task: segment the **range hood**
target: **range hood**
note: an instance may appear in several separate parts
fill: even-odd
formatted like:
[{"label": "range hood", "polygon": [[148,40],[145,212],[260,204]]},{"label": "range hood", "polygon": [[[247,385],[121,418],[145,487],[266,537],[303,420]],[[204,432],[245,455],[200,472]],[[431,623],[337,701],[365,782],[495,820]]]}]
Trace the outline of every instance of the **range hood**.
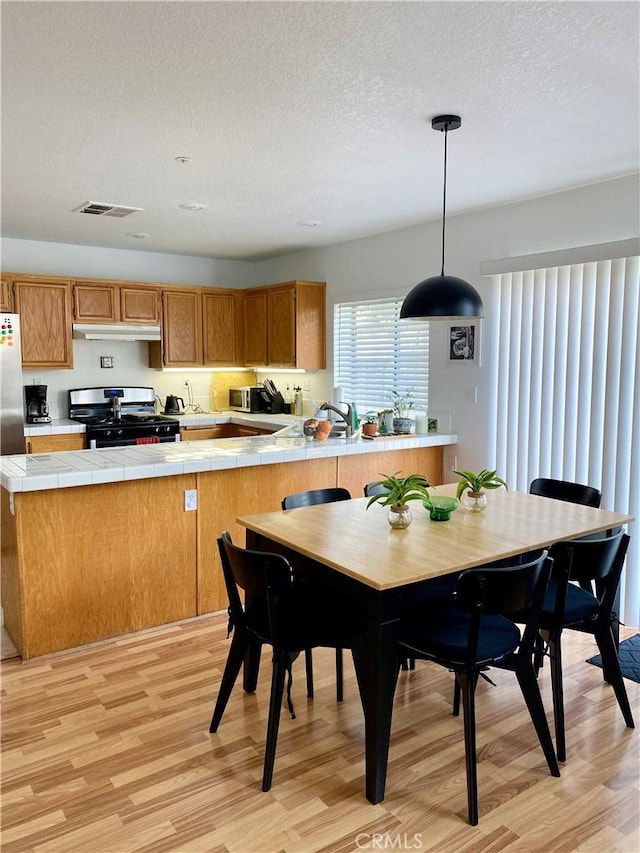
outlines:
[{"label": "range hood", "polygon": [[73,339],[94,340],[129,341],[161,341],[160,327],[152,325],[108,324],[89,324],[73,323]]}]

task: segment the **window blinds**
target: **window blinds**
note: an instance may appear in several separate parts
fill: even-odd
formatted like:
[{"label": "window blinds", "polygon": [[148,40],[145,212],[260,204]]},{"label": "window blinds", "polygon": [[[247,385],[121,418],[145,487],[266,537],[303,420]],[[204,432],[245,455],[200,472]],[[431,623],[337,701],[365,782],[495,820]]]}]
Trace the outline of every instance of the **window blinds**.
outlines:
[{"label": "window blinds", "polygon": [[342,387],[348,402],[355,401],[359,413],[391,407],[391,391],[406,392],[411,389],[415,411],[428,412],[428,379],[429,323],[401,322],[399,318],[402,299],[388,298],[358,302],[338,303],[334,310],[334,374],[336,384]]},{"label": "window blinds", "polygon": [[[574,481],[598,487],[603,493],[603,507],[640,516],[640,383],[638,365],[640,357],[640,258],[632,257],[491,276],[491,308],[498,331],[489,345],[492,395],[489,446],[496,448],[495,464],[512,488],[526,492],[533,477],[543,476]],[[631,539],[622,586],[623,620],[633,626],[640,626],[640,543],[636,523],[630,525]]]}]

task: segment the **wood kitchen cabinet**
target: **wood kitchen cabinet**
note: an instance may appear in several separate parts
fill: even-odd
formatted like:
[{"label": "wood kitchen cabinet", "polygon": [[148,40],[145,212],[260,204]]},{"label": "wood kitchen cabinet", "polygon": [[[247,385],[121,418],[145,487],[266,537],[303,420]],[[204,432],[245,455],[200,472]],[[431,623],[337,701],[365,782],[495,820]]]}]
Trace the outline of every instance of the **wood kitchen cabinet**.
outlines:
[{"label": "wood kitchen cabinet", "polygon": [[28,454],[43,453],[49,453],[62,451],[81,450],[85,449],[85,433],[75,433],[71,434],[65,434],[34,436],[25,436],[25,452]]},{"label": "wood kitchen cabinet", "polygon": [[74,281],[73,288],[73,316],[76,321],[83,322],[116,322],[118,318],[117,303],[118,292],[114,285],[108,284],[101,285],[81,284]]},{"label": "wood kitchen cabinet", "polygon": [[202,304],[200,291],[185,289],[163,290],[162,295],[162,343],[152,342],[149,347],[151,367],[169,366],[185,367],[203,364],[202,322]]},{"label": "wood kitchen cabinet", "polygon": [[180,430],[181,441],[207,440],[225,438],[230,436],[231,424],[217,424],[212,426],[200,427],[195,426],[181,427]]},{"label": "wood kitchen cabinet", "polygon": [[242,319],[238,314],[242,314],[242,292],[218,290],[202,291],[203,355],[203,365],[210,365],[233,366],[241,363],[241,353],[238,344],[238,326]]},{"label": "wood kitchen cabinet", "polygon": [[245,321],[245,362],[247,366],[265,366],[268,362],[267,315],[267,293],[266,289],[246,291],[244,297]]},{"label": "wood kitchen cabinet", "polygon": [[325,337],[326,333],[326,287],[324,282],[294,281],[246,291],[245,296],[245,361],[247,365],[265,365],[286,368],[326,369]]},{"label": "wood kitchen cabinet", "polygon": [[13,308],[12,279],[3,276],[0,280],[0,311],[8,312],[12,312]]},{"label": "wood kitchen cabinet", "polygon": [[139,287],[132,284],[122,284],[107,282],[95,283],[74,281],[73,286],[73,319],[79,322],[149,324],[154,325],[159,323],[159,289],[154,287]]},{"label": "wood kitchen cabinet", "polygon": [[21,317],[21,335],[22,365],[24,369],[59,368],[73,368],[72,334],[71,285],[69,281],[52,282],[34,279],[25,280],[14,279],[14,309]]}]

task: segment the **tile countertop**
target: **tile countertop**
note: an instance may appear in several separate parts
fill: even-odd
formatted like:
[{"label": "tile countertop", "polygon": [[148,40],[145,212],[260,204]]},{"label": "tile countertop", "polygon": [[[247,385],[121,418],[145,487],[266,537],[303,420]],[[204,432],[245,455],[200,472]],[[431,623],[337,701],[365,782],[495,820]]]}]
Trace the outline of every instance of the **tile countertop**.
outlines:
[{"label": "tile countertop", "polygon": [[[167,416],[179,419],[180,427],[204,427],[218,424],[231,423],[254,426],[265,429],[273,428],[274,431],[295,423],[297,418],[290,415],[272,415],[241,413],[229,411],[195,414],[186,414]],[[68,419],[53,419],[51,423],[45,425],[25,424],[24,431],[25,436],[42,436],[58,434],[85,433],[85,425],[76,421]]]},{"label": "tile countertop", "polygon": [[297,461],[316,458],[456,444],[457,435],[434,434],[403,436],[379,440],[349,439],[330,439],[324,442],[310,441],[302,437],[274,436],[265,435],[252,437],[165,443],[160,444],[59,452],[47,454],[0,456],[0,485],[10,493],[36,491],[210,471],[232,468]]}]

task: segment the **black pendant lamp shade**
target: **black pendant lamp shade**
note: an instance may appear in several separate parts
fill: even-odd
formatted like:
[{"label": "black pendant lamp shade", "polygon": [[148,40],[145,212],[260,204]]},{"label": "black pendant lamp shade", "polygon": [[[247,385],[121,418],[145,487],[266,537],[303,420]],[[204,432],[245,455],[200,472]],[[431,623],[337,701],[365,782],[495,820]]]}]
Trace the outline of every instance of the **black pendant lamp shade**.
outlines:
[{"label": "black pendant lamp shade", "polygon": [[429,319],[481,318],[485,316],[484,306],[478,293],[469,283],[457,277],[444,274],[445,244],[447,157],[447,131],[458,129],[461,125],[461,117],[453,115],[441,115],[432,119],[432,129],[445,132],[442,234],[442,263],[440,275],[429,277],[412,288],[403,303],[399,318]]}]

